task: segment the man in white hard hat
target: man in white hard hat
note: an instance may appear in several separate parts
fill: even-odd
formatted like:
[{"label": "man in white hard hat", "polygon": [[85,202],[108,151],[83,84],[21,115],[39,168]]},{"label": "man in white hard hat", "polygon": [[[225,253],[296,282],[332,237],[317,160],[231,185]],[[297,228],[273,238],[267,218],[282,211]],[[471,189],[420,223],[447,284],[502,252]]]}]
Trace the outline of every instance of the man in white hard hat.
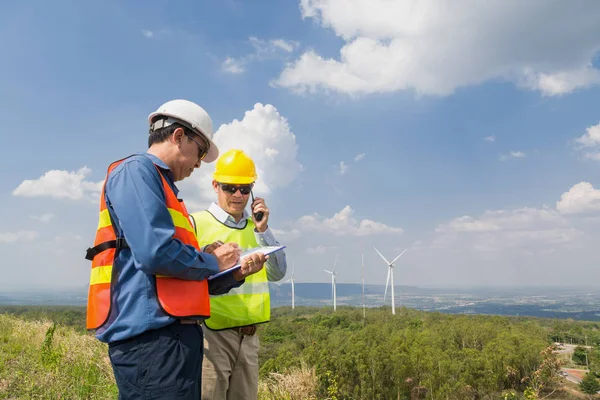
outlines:
[{"label": "man in white hard hat", "polygon": [[166,103],[149,116],[148,151],[113,162],[109,167],[100,198],[100,216],[93,247],[87,250],[86,258],[92,261],[87,308],[87,329],[95,330],[97,339],[108,344],[108,351],[119,392],[119,399],[159,398],[164,399],[198,399],[201,391],[200,381],[203,353],[202,345],[203,335],[198,323],[210,316],[209,294],[222,294],[242,284],[246,277],[260,270],[267,258],[259,253],[241,261],[241,268],[212,279],[208,278],[239,263],[241,251],[236,243],[225,243],[209,255],[200,251],[185,205],[177,196],[178,190],[174,183],[189,177],[203,162],[214,162],[220,153],[212,140],[212,122],[207,112],[195,103],[184,100],[174,100]]}]

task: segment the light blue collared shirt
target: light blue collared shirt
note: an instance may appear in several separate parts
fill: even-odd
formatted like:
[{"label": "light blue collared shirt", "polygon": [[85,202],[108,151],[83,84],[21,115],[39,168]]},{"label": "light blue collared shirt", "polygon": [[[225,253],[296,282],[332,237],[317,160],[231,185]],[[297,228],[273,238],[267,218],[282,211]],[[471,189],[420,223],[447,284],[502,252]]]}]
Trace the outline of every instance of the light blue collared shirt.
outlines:
[{"label": "light blue collared shirt", "polygon": [[[269,255],[269,259],[265,265],[268,281],[278,281],[284,278],[287,270],[286,256],[284,250],[280,250]],[[249,213],[244,209],[240,221],[236,222],[234,218],[224,210],[216,203],[213,202],[207,210],[221,223],[231,228],[242,229],[246,226],[246,220],[251,218]],[[259,245],[264,246],[279,246],[280,244],[276,239],[271,229],[267,228],[265,232],[258,232],[255,228],[254,235]]]}]

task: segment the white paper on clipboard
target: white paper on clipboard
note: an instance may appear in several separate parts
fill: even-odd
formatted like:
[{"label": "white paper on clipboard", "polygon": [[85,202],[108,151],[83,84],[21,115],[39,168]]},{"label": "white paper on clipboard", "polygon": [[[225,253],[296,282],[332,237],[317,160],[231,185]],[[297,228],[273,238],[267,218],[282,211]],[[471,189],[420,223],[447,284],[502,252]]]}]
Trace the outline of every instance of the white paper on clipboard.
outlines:
[{"label": "white paper on clipboard", "polygon": [[232,272],[241,267],[241,263],[246,256],[256,253],[261,252],[267,255],[283,249],[287,246],[281,245],[279,246],[266,246],[253,248],[246,251],[241,254],[240,258],[240,262],[234,266],[226,270],[221,271],[209,277],[208,280],[212,280],[218,277],[228,273]]}]

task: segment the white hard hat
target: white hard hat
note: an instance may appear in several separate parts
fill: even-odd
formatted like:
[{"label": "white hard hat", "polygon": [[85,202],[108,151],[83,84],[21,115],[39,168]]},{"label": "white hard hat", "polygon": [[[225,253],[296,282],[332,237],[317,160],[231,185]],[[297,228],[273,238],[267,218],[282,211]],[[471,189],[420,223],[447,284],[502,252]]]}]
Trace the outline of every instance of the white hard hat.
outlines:
[{"label": "white hard hat", "polygon": [[[182,125],[187,126],[205,138],[208,142],[210,146],[208,152],[202,161],[206,163],[214,162],[218,158],[219,154],[218,148],[212,140],[213,135],[212,126],[212,121],[208,113],[200,106],[188,100],[177,99],[169,101],[161,105],[158,110],[152,113],[147,117],[150,125],[150,131],[152,131],[156,117],[161,116],[170,117],[184,123]],[[161,124],[161,126],[169,126],[167,125]]]}]

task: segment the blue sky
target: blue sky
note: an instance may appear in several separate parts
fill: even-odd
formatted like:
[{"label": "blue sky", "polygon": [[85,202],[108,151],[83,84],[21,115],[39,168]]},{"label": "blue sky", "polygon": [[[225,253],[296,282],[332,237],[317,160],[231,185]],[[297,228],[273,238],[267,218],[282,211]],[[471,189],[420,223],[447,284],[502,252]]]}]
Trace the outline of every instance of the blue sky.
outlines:
[{"label": "blue sky", "polygon": [[[585,284],[599,275],[594,247],[599,232],[598,145],[600,141],[600,69],[600,4],[585,0],[576,5],[533,1],[523,5],[518,1],[471,2],[449,7],[450,2],[303,0],[296,2],[121,2],[29,1],[5,6],[0,17],[0,81],[4,128],[1,164],[6,173],[0,184],[0,248],[4,256],[2,289],[86,287],[89,267],[82,255],[93,239],[97,215],[98,188],[109,162],[146,148],[147,115],[168,99],[183,98],[197,102],[210,113],[220,148],[241,147],[253,156],[261,173],[258,189],[272,209],[271,225],[287,249],[290,266],[296,263],[296,282],[324,282],[329,278],[324,272],[339,253],[338,282],[361,282],[360,256],[364,251],[367,283],[385,283],[386,270],[373,245],[389,258],[408,248],[397,264],[396,284],[433,286]],[[205,165],[180,187],[190,210],[202,209],[213,199],[209,184],[212,165]]]}]

